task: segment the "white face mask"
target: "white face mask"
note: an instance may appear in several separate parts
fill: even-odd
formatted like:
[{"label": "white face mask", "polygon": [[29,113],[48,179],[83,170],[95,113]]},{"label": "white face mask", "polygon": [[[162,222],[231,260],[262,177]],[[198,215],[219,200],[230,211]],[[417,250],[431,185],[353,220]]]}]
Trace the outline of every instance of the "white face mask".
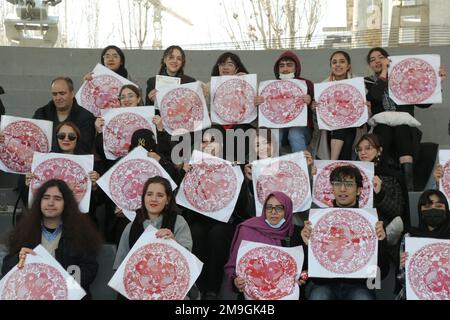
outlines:
[{"label": "white face mask", "polygon": [[286,221],[285,218],[282,218],[276,225],[270,224],[270,222],[266,219],[265,218],[265,222],[271,227],[275,229],[277,229],[281,227]]},{"label": "white face mask", "polygon": [[290,79],[294,79],[295,77],[295,73],[281,74],[280,72],[279,77],[281,80]]}]

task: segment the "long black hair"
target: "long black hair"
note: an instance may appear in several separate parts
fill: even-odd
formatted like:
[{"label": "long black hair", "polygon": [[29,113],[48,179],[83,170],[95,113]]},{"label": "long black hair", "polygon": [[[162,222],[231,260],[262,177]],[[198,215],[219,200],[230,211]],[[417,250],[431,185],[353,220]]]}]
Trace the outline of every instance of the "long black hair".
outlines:
[{"label": "long black hair", "polygon": [[238,72],[242,72],[247,74],[249,73],[242,62],[239,56],[231,52],[225,52],[219,56],[216,62],[213,67],[211,74],[211,76],[219,76],[219,65],[220,63],[224,63],[228,58],[232,60],[236,67],[236,71]]},{"label": "long black hair", "polygon": [[120,65],[118,69],[113,71],[125,78],[128,78],[128,72],[126,68],[125,67],[125,56],[122,50],[118,47],[114,45],[109,45],[102,50],[100,58],[101,58],[101,64],[104,65],[104,56],[109,49],[111,49],[115,50],[120,57]]},{"label": "long black hair", "polygon": [[52,187],[57,187],[61,193],[64,201],[64,207],[61,215],[62,223],[62,235],[67,242],[74,253],[79,255],[92,254],[97,254],[101,244],[101,238],[95,227],[87,214],[80,213],[77,202],[72,191],[64,181],[56,179],[52,179],[43,183],[37,190],[30,212],[24,215],[18,224],[12,231],[9,238],[9,254],[13,255],[18,253],[22,247],[33,248],[40,244],[42,231],[41,226],[43,215],[41,209],[41,202],[44,195],[47,190]]},{"label": "long black hair", "polygon": [[179,50],[181,54],[182,58],[182,64],[180,68],[177,72],[176,76],[184,75],[184,67],[186,62],[186,58],[184,50],[179,46],[177,45],[173,45],[166,48],[166,49],[163,54],[163,56],[161,59],[160,66],[159,75],[162,75],[167,73],[166,69],[165,58],[169,56],[175,50]]}]

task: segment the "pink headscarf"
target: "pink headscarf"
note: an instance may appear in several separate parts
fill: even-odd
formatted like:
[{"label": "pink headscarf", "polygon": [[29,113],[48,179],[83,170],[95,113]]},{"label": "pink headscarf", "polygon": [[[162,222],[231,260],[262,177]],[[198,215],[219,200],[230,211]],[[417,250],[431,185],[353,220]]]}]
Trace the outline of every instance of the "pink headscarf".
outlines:
[{"label": "pink headscarf", "polygon": [[[281,246],[281,241],[293,235],[294,227],[292,220],[293,216],[293,208],[292,199],[282,192],[274,191],[268,195],[264,203],[263,211],[260,216],[248,219],[237,226],[231,246],[229,259],[225,267],[225,271],[232,288],[233,281],[236,276],[235,272],[238,249],[243,239],[244,240],[268,244],[272,245]],[[265,221],[266,217],[264,208],[268,200],[272,196],[276,198],[284,207],[286,222],[278,229],[270,227]]]}]

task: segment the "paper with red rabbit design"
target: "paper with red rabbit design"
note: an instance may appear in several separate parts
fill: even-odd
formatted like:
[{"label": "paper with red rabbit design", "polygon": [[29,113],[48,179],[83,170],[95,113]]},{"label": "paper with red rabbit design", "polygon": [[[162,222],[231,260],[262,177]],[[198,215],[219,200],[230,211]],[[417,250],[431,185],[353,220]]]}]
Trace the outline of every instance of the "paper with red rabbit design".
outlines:
[{"label": "paper with red rabbit design", "polygon": [[373,189],[374,165],[372,162],[354,161],[344,161],[338,160],[334,161],[330,160],[316,160],[314,163],[317,170],[316,175],[313,176],[313,189],[312,194],[313,198],[313,202],[322,208],[332,207],[334,199],[333,188],[330,181],[330,173],[336,168],[342,166],[352,166],[358,168],[363,179],[363,185],[359,199],[359,208],[373,208]]},{"label": "paper with red rabbit design", "polygon": [[165,86],[157,92],[156,98],[165,130],[172,135],[181,135],[190,132],[198,131],[210,127],[211,123],[209,116],[205,98],[202,89],[201,84],[198,80],[197,82],[184,84],[176,86]]},{"label": "paper with red rabbit design", "polygon": [[127,107],[107,110],[103,115],[104,120],[105,122],[103,128],[103,142],[105,155],[107,159],[114,160],[128,154],[132,136],[135,131],[141,129],[148,129],[153,131],[156,142],[157,136],[156,128],[152,121],[155,114],[155,110],[153,106],[146,106],[144,107]]},{"label": "paper with red rabbit design", "polygon": [[87,294],[78,283],[59,263],[52,255],[51,256],[41,244],[33,249],[36,255],[28,254],[26,258],[24,267],[20,269],[16,266],[5,275],[0,282],[0,300],[80,300]]},{"label": "paper with red rabbit design", "polygon": [[448,202],[450,203],[450,150],[439,150],[439,164],[442,165],[443,171],[443,175],[439,182],[439,190],[443,192],[446,197]]},{"label": "paper with red rabbit design", "polygon": [[264,97],[264,102],[258,106],[258,121],[259,127],[278,128],[282,128],[307,125],[307,106],[302,97],[307,94],[307,86],[305,80],[291,79],[286,80],[274,80],[264,81],[259,84],[259,95]]},{"label": "paper with red rabbit design", "polygon": [[254,99],[257,91],[257,74],[246,74],[248,75],[234,76],[225,76],[211,77],[211,122],[223,125],[230,124],[237,124],[250,123],[257,118],[257,109],[254,103]]},{"label": "paper with red rabbit design", "polygon": [[99,63],[98,63],[93,70],[92,80],[83,82],[75,97],[79,105],[83,107],[92,113],[97,117],[101,116],[103,111],[112,108],[116,108],[120,107],[119,94],[121,87],[128,84],[131,84],[139,88],[139,86],[111,70]]},{"label": "paper with red rabbit design", "polygon": [[319,129],[328,130],[334,130],[353,127],[359,127],[367,122],[368,118],[368,109],[366,103],[366,97],[364,79],[361,77],[344,80],[325,82],[314,84],[314,89],[316,100],[318,105],[316,110]]},{"label": "paper with red rabbit design", "polygon": [[408,254],[405,267],[406,285],[406,294],[407,300],[450,300],[450,240],[446,240],[426,238],[421,238],[405,237],[405,250]]},{"label": "paper with red rabbit design", "polygon": [[256,216],[260,216],[263,208],[264,202],[269,194],[274,191],[279,191],[283,192],[290,197],[293,203],[293,212],[297,212],[304,211],[310,208],[311,204],[311,194],[310,183],[306,159],[303,152],[299,152],[275,158],[271,158],[254,161],[252,164],[252,178],[255,200]]},{"label": "paper with red rabbit design", "polygon": [[94,163],[94,155],[74,155],[58,153],[50,153],[46,154],[35,152],[34,155],[31,170],[35,177],[32,180],[29,187],[29,206],[33,203],[34,194],[43,183],[51,179],[59,179],[65,181],[74,194],[79,206],[80,211],[84,213],[89,212],[92,184],[89,174],[93,169]]},{"label": "paper with red rabbit design", "polygon": [[0,144],[0,170],[11,173],[24,174],[30,172],[34,151],[45,153],[50,152],[52,144],[53,128],[53,124],[51,121],[30,119],[26,118],[3,115],[1,116],[0,131],[4,136],[5,142]]},{"label": "paper with red rabbit design", "polygon": [[107,285],[112,288],[124,296],[131,300],[183,300],[192,286],[193,286],[203,267],[203,263],[193,254],[174,240],[157,238],[156,235],[157,230],[150,225],[137,241],[125,258]]},{"label": "paper with red rabbit design", "polygon": [[224,222],[228,222],[236,204],[244,178],[241,170],[239,166],[233,166],[230,162],[196,150],[195,149],[189,162],[192,166],[191,170],[186,174],[181,184],[176,197],[176,203],[213,219]]},{"label": "paper with red rabbit design", "polygon": [[328,278],[370,278],[376,276],[378,255],[378,240],[376,235],[375,226],[378,220],[377,214],[375,209],[332,208],[328,209],[311,209],[309,219],[312,224],[312,231],[308,246],[308,274],[311,277]]},{"label": "paper with red rabbit design", "polygon": [[301,246],[288,248],[243,240],[240,245],[237,256],[236,267],[236,275],[245,279],[246,284],[243,291],[244,295],[247,300],[298,300],[300,295],[299,286],[297,282],[301,274],[304,258],[303,248]]},{"label": "paper with red rabbit design", "polygon": [[150,177],[161,176],[167,179],[170,183],[173,190],[177,188],[177,186],[170,176],[156,160],[148,156],[148,151],[139,145],[118,162],[104,174],[100,178],[97,183],[113,202],[122,210],[124,214],[130,221],[134,220],[136,213],[135,211],[141,207],[141,200],[142,190],[145,183]]},{"label": "paper with red rabbit design", "polygon": [[442,99],[441,80],[439,76],[440,59],[440,55],[434,54],[426,54],[424,55],[412,55],[392,56],[388,57],[391,61],[388,72],[388,78],[389,96],[397,105],[423,104],[442,103]]}]

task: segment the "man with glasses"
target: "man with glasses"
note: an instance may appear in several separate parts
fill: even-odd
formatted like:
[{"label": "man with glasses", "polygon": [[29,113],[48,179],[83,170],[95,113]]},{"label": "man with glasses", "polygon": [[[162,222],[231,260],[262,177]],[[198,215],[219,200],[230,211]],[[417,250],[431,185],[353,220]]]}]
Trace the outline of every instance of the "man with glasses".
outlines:
[{"label": "man with glasses", "polygon": [[[365,279],[327,278],[311,278],[312,284],[308,299],[311,300],[375,300],[375,295],[374,290],[368,287],[369,280]],[[330,175],[330,182],[333,187],[333,192],[335,199],[333,203],[333,207],[349,208],[359,208],[359,197],[363,188],[362,176],[358,168],[351,166],[341,166],[334,169]],[[378,220],[375,229],[378,239],[378,266],[381,271],[381,278],[385,277],[389,270],[389,262],[387,254],[387,247],[386,234],[382,222]],[[300,233],[304,242],[307,246],[312,230],[311,221],[305,221],[305,226]]]},{"label": "man with glasses", "polygon": [[[72,122],[80,128],[81,135],[79,143],[80,151],[84,153],[91,153],[95,135],[95,118],[93,114],[80,106],[78,104],[75,97],[73,82],[69,77],[56,77],[51,83],[52,100],[46,105],[36,110],[33,118],[38,119],[52,121],[54,133],[59,123],[66,121]],[[57,139],[52,139],[52,150],[56,150],[57,146]]]},{"label": "man with glasses", "polygon": [[[276,79],[286,80],[287,79],[292,79],[305,80],[307,87],[307,94],[302,97],[304,101],[310,108],[314,94],[314,87],[313,82],[301,77],[301,65],[298,56],[293,52],[288,50],[281,54],[274,66],[274,72]],[[286,139],[288,140],[292,153],[305,150],[310,142],[311,141],[313,126],[312,117],[312,113],[308,111],[308,122],[306,127],[295,127],[280,129],[280,146],[283,146],[282,142]]]}]

